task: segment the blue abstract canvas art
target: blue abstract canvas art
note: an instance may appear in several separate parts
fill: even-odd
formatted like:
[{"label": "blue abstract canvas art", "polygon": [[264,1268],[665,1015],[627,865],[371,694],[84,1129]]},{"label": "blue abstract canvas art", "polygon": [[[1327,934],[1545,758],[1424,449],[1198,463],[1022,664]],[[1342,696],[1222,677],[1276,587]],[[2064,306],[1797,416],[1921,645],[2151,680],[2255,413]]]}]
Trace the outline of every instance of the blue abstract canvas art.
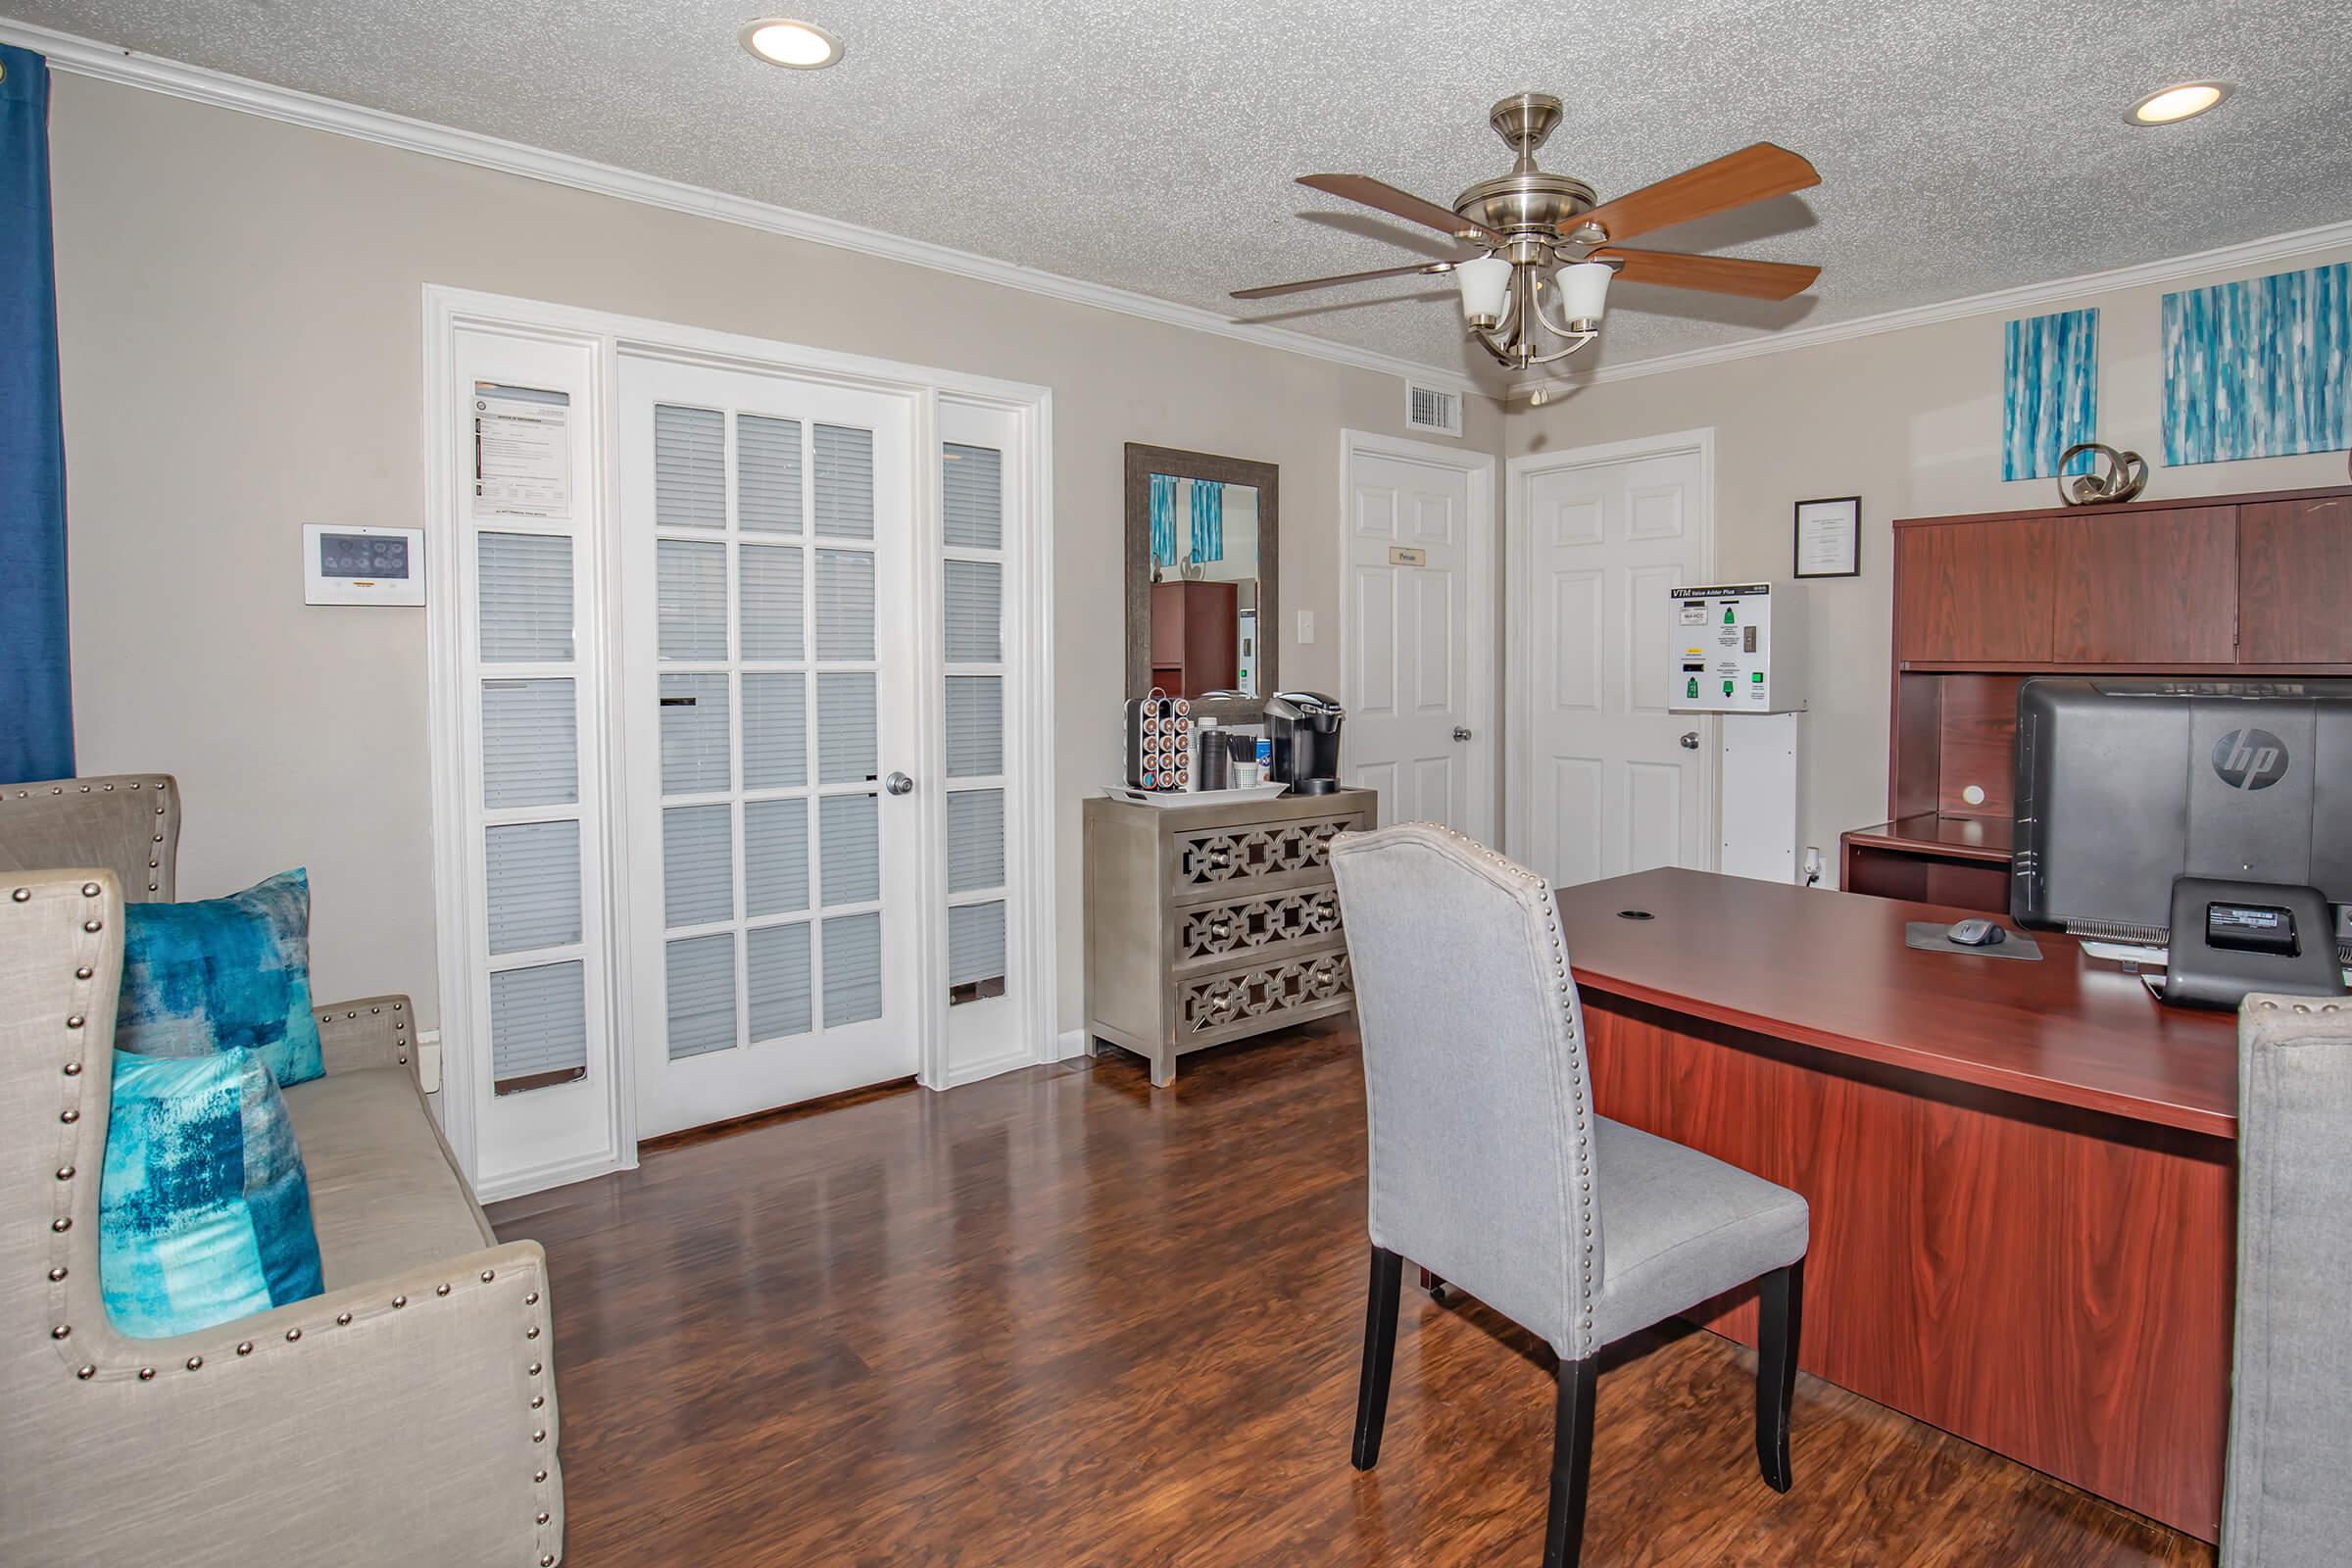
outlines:
[{"label": "blue abstract canvas art", "polygon": [[[2096,421],[2097,344],[2098,311],[2086,309],[2010,320],[2006,325],[2004,353],[2003,480],[2049,478],[2059,473],[2058,456],[2069,446],[2093,440]],[[2070,473],[2089,472],[2090,457],[2083,454],[2067,466]]]},{"label": "blue abstract canvas art", "polygon": [[2175,466],[2341,450],[2352,443],[2347,421],[2348,375],[2352,375],[2352,313],[2346,308],[2352,263],[2166,294],[2162,302],[2160,334],[2165,376],[2163,416],[2166,463]]}]

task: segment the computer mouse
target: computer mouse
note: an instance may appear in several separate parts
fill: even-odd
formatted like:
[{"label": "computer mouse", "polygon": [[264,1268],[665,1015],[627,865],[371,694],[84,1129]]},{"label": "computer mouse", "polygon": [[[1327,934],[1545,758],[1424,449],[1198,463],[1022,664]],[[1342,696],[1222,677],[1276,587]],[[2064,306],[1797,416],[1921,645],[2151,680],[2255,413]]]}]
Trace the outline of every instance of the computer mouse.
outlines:
[{"label": "computer mouse", "polygon": [[1973,918],[1954,923],[1947,931],[1947,940],[1958,945],[1973,947],[1986,947],[2000,944],[2006,940],[2007,933],[2001,925],[1989,919]]}]

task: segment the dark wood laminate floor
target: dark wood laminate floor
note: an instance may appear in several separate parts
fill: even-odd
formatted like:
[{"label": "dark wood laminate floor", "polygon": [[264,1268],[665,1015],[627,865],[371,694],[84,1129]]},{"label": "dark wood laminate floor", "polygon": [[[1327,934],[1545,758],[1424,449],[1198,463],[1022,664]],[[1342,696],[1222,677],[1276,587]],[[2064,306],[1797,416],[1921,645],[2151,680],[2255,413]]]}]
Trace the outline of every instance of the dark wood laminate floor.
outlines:
[{"label": "dark wood laminate floor", "polygon": [[[1351,1032],[1329,1026],[1189,1058],[1174,1088],[1154,1094],[1132,1056],[1030,1070],[939,1095],[910,1090],[650,1152],[640,1170],[495,1206],[501,1235],[539,1238],[551,1255],[570,1564],[1018,1565],[1533,1565],[1538,1559],[1553,1388],[1548,1350],[1474,1302],[1443,1305],[1408,1288],[1383,1461],[1367,1476],[1348,1467],[1365,1278],[1362,1091]],[[1630,1343],[1600,1378],[1587,1564],[2209,1565],[2210,1548],[1807,1376],[1797,1387],[1793,1492],[1777,1497],[1758,1479],[1752,1453],[1752,1356],[1714,1336],[1690,1330]]]}]

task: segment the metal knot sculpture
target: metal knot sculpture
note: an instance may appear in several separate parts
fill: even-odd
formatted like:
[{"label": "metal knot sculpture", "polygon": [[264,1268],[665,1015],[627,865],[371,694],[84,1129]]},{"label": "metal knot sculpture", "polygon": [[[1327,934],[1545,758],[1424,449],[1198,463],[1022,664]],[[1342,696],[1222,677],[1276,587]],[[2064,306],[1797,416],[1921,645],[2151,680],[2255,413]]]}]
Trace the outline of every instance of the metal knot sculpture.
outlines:
[{"label": "metal knot sculpture", "polygon": [[[2062,500],[2069,507],[2127,502],[2140,495],[2147,483],[2150,471],[2144,459],[2135,452],[2121,451],[2097,442],[2081,442],[2067,448],[2060,456],[2058,483]],[[2063,471],[2077,456],[2095,453],[2098,460],[2090,473],[2069,476]]]}]

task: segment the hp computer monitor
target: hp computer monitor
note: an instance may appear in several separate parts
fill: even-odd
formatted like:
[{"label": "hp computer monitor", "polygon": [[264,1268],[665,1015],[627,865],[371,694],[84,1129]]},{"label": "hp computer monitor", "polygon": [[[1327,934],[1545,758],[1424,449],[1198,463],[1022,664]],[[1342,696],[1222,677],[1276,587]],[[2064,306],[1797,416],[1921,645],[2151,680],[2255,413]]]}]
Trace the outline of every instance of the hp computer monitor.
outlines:
[{"label": "hp computer monitor", "polygon": [[2338,943],[2352,938],[2352,680],[2211,681],[2089,677],[2030,679],[2019,693],[2011,913],[2023,923],[2158,945],[2167,940],[2174,879],[2184,876],[2319,888],[2328,902]]}]

